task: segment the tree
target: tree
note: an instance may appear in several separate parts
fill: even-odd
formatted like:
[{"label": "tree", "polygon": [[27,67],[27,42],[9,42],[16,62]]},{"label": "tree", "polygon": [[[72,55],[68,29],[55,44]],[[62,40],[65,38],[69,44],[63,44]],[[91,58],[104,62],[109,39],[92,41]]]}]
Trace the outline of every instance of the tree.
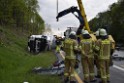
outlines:
[{"label": "tree", "polygon": [[108,28],[109,32],[114,38],[117,42],[121,40],[123,40],[123,41],[120,42],[124,42],[124,35],[123,36],[124,28],[124,10],[123,12],[124,8],[124,5],[123,7],[124,3],[124,0],[118,0],[118,2],[117,3],[113,3],[109,8],[110,9],[104,12],[100,12],[96,17],[89,21],[90,27],[92,27],[93,30],[97,30],[99,28],[106,28],[104,27]]},{"label": "tree", "polygon": [[41,30],[44,29],[44,22],[40,15],[38,14],[39,4],[38,6],[38,1],[36,0],[0,0],[0,24],[1,26],[5,26],[5,25],[14,27],[18,30],[22,30],[22,31],[26,30],[33,34],[34,33],[38,33],[40,29]]}]

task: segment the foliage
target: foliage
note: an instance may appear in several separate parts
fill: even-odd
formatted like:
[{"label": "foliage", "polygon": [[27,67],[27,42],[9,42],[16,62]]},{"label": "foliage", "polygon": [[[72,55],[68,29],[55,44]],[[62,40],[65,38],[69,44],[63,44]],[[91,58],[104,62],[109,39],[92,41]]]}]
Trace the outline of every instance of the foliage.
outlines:
[{"label": "foliage", "polygon": [[106,12],[101,12],[94,18],[89,22],[90,26],[91,27],[93,31],[95,31],[99,28],[106,28],[108,31],[108,33],[113,35],[114,39],[118,42],[124,42],[124,33],[123,35],[124,31],[124,0],[118,0],[118,2],[116,3],[112,3],[114,4],[110,5],[109,10],[105,11]]},{"label": "foliage", "polygon": [[42,29],[44,29],[44,25],[43,27],[44,22],[38,13],[39,5],[38,6],[38,1],[36,0],[0,0],[0,25],[3,26],[8,26],[12,25],[10,26],[15,27],[18,29],[23,31],[25,30],[29,31],[30,34],[35,33],[39,34],[37,33],[39,33],[38,31],[40,30],[40,33]]}]

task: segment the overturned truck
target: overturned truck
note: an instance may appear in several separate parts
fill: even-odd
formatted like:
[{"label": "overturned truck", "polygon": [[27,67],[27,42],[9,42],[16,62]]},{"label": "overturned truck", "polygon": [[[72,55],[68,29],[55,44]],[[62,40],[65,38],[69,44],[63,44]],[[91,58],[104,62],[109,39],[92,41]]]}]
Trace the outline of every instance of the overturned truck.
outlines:
[{"label": "overturned truck", "polygon": [[47,41],[48,43],[47,38],[47,36],[39,35],[32,35],[29,37],[28,44],[28,51],[33,52],[31,53],[36,53],[46,50],[46,48],[48,44]]}]

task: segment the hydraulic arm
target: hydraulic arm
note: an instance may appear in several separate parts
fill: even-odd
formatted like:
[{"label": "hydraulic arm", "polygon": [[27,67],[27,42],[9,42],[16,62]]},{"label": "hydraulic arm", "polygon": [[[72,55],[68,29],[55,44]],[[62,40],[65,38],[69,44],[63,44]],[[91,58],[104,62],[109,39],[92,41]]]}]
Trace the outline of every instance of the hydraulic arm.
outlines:
[{"label": "hydraulic arm", "polygon": [[[59,13],[56,18],[57,18],[57,22],[59,18],[67,14],[72,13],[77,17],[80,23],[80,27],[79,27],[81,31],[81,26],[83,28],[84,25],[86,30],[87,29],[90,33],[89,23],[88,25],[88,23],[84,9],[83,5],[81,0],[77,0],[78,5],[80,10],[76,9],[78,8],[73,6]],[[78,16],[73,13],[76,12],[78,13]]]},{"label": "hydraulic arm", "polygon": [[83,5],[81,0],[77,0],[78,5],[80,9],[81,15],[83,16],[85,24],[86,29],[90,32],[89,24],[88,23],[84,9]]},{"label": "hydraulic arm", "polygon": [[[57,22],[59,18],[68,14],[71,13],[75,15],[79,21],[80,23],[80,25],[84,25],[84,20],[81,13],[80,14],[80,10],[76,9],[78,8],[73,6],[69,8],[64,10],[59,13],[58,14],[56,18],[57,18]],[[77,15],[73,13],[77,12],[78,15]]]},{"label": "hydraulic arm", "polygon": [[[59,13],[58,14],[56,18],[57,18],[57,20],[61,17],[66,15],[70,13],[73,13],[71,14],[75,15],[75,17],[79,20],[80,24],[79,28],[77,30],[76,34],[79,35],[80,35],[82,30],[85,25],[84,19],[80,11],[81,10],[76,9],[78,8],[73,6],[69,8],[64,10]],[[77,16],[75,13],[75,12],[78,14]]]}]

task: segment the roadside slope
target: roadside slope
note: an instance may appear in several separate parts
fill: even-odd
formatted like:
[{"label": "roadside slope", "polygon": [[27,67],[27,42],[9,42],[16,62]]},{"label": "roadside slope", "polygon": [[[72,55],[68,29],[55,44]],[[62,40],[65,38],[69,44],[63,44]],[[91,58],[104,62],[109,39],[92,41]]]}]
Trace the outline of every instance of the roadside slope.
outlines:
[{"label": "roadside slope", "polygon": [[32,73],[31,70],[35,67],[41,66],[46,68],[50,66],[56,59],[56,58],[53,54],[53,53],[49,51],[50,52],[44,52],[37,55],[30,54],[27,50],[27,35],[18,31],[11,29],[6,29],[0,28],[1,39],[0,40],[1,44],[0,42],[0,83],[23,83],[24,81],[28,81],[30,83],[52,83],[50,82],[56,83],[60,83],[58,76],[42,75],[37,75]]}]

